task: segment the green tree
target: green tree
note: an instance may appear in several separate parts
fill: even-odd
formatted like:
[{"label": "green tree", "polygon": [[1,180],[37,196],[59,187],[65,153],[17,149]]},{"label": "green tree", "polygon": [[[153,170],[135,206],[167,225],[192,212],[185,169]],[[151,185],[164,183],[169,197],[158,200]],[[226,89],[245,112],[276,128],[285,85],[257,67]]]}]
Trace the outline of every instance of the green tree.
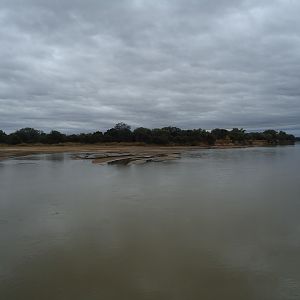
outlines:
[{"label": "green tree", "polygon": [[129,131],[131,130],[131,126],[128,125],[128,124],[121,122],[119,123],[117,123],[114,127],[114,129],[121,131],[124,130],[129,130]]},{"label": "green tree", "polygon": [[23,128],[19,130],[14,133],[20,139],[22,143],[36,143],[40,142],[40,139],[43,132],[42,131],[27,127],[28,128]]},{"label": "green tree", "polygon": [[263,133],[264,139],[268,141],[270,144],[274,144],[277,143],[277,133],[278,135],[277,131],[273,130],[265,130]]},{"label": "green tree", "polygon": [[103,133],[101,131],[97,131],[93,133],[91,138],[91,142],[94,143],[99,143],[103,141]]},{"label": "green tree", "polygon": [[137,128],[133,131],[134,140],[138,142],[151,143],[152,138],[152,134],[150,129],[141,127]]},{"label": "green tree", "polygon": [[233,128],[229,133],[229,135],[230,139],[234,142],[242,142],[246,140],[246,136],[245,131],[243,128],[239,129],[237,128]]},{"label": "green tree", "polygon": [[0,131],[0,143],[6,143],[7,141],[7,136],[5,132],[1,130]]},{"label": "green tree", "polygon": [[156,128],[152,130],[152,142],[155,144],[168,144],[170,142],[169,135],[168,131],[157,128]]},{"label": "green tree", "polygon": [[227,138],[225,137],[227,137],[229,133],[228,130],[224,129],[215,128],[217,129],[213,129],[211,132],[211,134],[215,137],[213,138],[218,139],[222,140]]},{"label": "green tree", "polygon": [[47,136],[46,141],[47,139],[47,143],[52,144],[56,144],[65,142],[65,135],[58,131],[54,130],[52,130]]},{"label": "green tree", "polygon": [[10,133],[7,139],[8,144],[14,145],[22,143],[22,141],[20,137],[15,133],[11,133],[11,135]]},{"label": "green tree", "polygon": [[104,141],[113,142],[132,142],[133,140],[133,135],[131,131],[131,127],[128,125],[124,123],[117,123],[114,127],[106,131],[104,135]]}]

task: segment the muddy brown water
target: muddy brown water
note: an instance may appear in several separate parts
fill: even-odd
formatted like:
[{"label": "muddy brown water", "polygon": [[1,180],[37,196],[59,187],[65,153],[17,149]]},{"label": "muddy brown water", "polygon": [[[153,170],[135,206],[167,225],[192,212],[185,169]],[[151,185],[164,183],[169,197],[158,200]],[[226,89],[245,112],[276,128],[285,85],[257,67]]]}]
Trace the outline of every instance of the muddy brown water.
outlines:
[{"label": "muddy brown water", "polygon": [[271,300],[300,299],[300,144],[283,147],[192,151],[183,155],[181,159],[167,162],[128,166],[116,165],[96,165],[87,160],[72,160],[69,154],[34,155],[0,162],[0,299],[9,300],[56,299],[60,300],[127,299],[190,299]]}]

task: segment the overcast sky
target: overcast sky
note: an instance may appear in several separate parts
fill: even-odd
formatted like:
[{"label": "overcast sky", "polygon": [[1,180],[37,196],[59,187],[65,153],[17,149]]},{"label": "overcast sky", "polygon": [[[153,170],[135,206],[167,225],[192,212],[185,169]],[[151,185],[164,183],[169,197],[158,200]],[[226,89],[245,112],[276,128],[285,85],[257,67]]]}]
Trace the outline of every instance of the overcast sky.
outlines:
[{"label": "overcast sky", "polygon": [[170,125],[185,128],[224,128],[241,127],[249,129],[260,129],[267,128],[282,129],[300,136],[300,0],[120,0],[0,0],[0,128],[8,132],[24,127],[33,127],[47,131],[55,129],[67,132],[82,132],[107,129],[120,120],[133,126],[160,127]]}]

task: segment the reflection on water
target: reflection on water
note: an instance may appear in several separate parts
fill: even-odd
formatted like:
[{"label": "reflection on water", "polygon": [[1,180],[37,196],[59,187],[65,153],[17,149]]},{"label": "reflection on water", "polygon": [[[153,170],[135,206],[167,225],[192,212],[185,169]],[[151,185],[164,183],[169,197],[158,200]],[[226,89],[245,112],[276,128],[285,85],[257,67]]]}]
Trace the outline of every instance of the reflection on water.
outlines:
[{"label": "reflection on water", "polygon": [[116,165],[104,166],[93,165],[90,161],[71,160],[69,154],[39,155],[0,162],[0,260],[0,299],[64,299],[268,299],[300,299],[300,219],[299,184],[300,146],[287,147],[220,150],[206,150],[185,154],[182,159],[161,164],[157,163],[124,167]]}]

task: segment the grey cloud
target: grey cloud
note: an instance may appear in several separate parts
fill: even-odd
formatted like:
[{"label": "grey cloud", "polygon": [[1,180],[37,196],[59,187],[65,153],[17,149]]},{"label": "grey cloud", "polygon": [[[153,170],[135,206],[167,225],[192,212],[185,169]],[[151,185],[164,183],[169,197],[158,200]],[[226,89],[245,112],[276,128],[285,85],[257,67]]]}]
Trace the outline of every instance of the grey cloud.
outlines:
[{"label": "grey cloud", "polygon": [[9,132],[21,127],[31,126],[45,130],[55,129],[72,132],[106,129],[121,120],[135,126],[157,127],[171,125],[187,128],[242,127],[250,130],[264,128],[284,129],[300,135],[300,90],[298,80],[300,73],[300,20],[298,16],[300,9],[300,1],[268,0],[261,1],[239,0],[214,1],[202,0],[167,0],[157,1],[135,0],[114,1],[94,0],[85,1],[73,0],[48,1],[44,0],[0,0],[0,128]]}]

